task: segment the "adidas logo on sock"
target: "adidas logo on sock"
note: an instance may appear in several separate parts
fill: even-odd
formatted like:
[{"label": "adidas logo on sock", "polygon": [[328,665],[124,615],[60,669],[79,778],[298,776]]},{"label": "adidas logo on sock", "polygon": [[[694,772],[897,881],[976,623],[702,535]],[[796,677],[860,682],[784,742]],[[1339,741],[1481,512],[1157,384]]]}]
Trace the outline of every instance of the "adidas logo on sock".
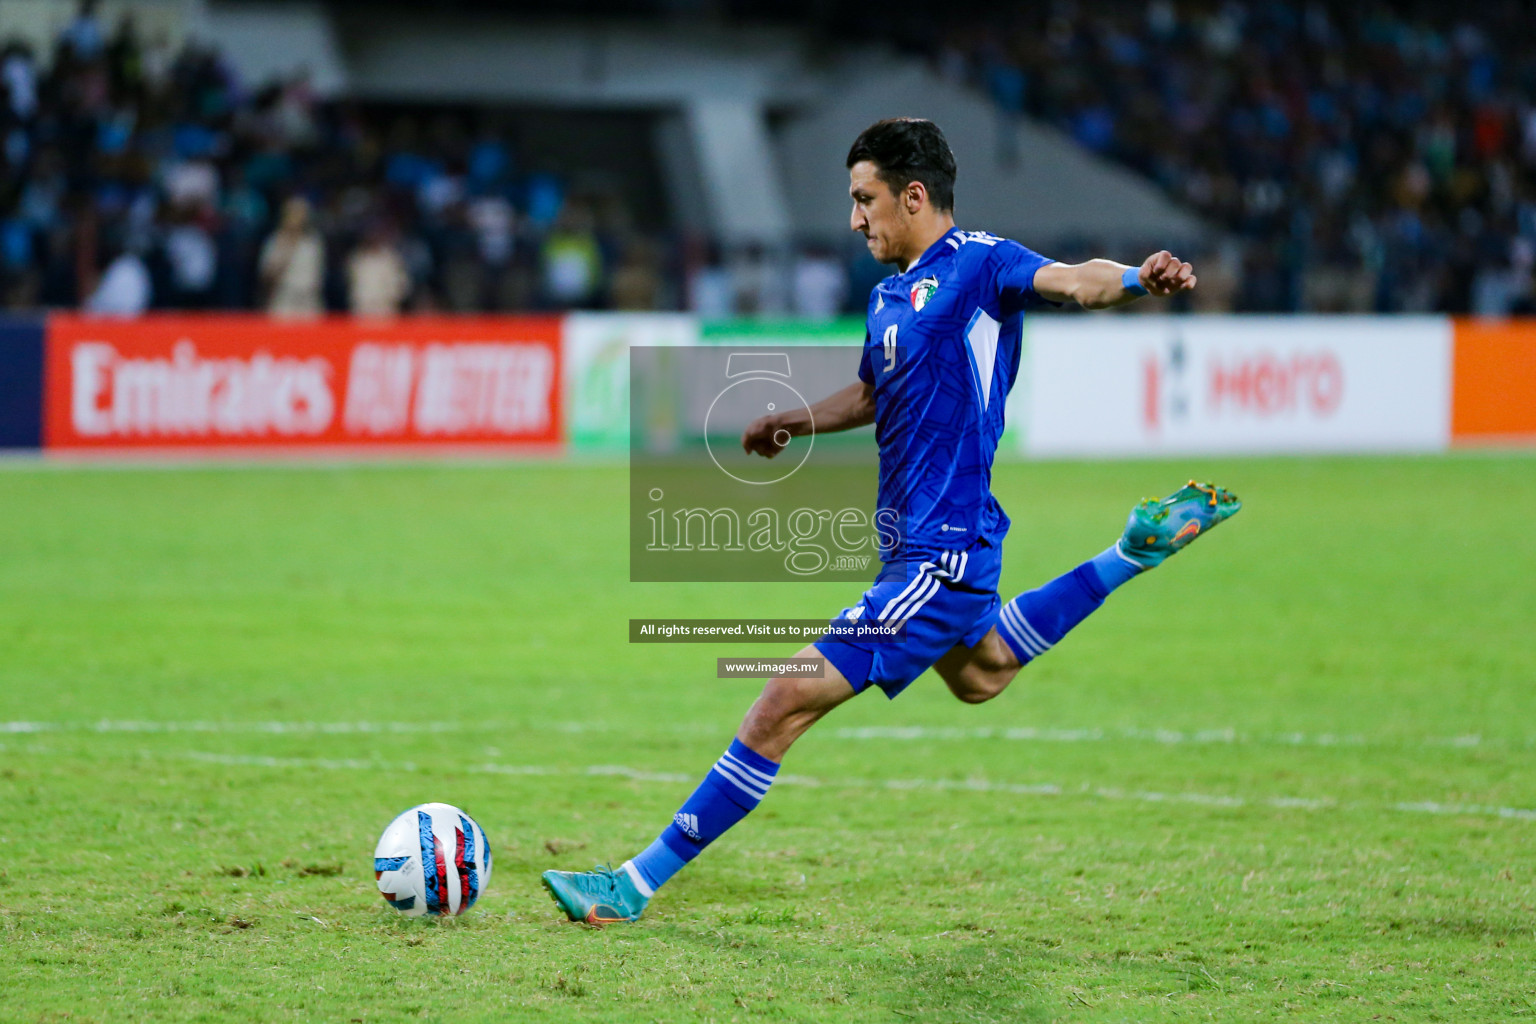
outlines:
[{"label": "adidas logo on sock", "polygon": [[696,814],[679,812],[674,816],[673,823],[690,838],[696,841],[702,839],[698,830],[698,820]]}]

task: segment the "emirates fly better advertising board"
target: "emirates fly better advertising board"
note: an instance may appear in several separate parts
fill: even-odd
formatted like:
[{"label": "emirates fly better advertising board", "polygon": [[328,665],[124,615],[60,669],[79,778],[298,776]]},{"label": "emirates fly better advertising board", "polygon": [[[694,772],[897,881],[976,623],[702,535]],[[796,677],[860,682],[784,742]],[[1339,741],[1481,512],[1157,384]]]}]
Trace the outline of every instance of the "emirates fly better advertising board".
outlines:
[{"label": "emirates fly better advertising board", "polygon": [[523,447],[561,442],[560,318],[407,318],[375,322],[335,318],[301,322],[276,321],[254,316],[156,316],[134,321],[58,316],[49,320],[45,377],[44,444],[52,450],[248,450],[332,447]]}]

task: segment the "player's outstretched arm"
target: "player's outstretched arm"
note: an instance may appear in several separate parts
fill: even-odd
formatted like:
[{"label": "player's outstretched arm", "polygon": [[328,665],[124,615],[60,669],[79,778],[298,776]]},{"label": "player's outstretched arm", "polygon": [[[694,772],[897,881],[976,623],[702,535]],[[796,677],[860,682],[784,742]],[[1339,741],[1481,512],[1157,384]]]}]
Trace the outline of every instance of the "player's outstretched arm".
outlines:
[{"label": "player's outstretched arm", "polygon": [[1191,266],[1164,250],[1150,255],[1139,268],[1128,267],[1109,260],[1097,259],[1074,265],[1054,263],[1041,267],[1035,274],[1034,289],[1040,296],[1055,302],[1075,301],[1087,309],[1101,309],[1125,304],[1145,295],[1168,297],[1194,288],[1197,280]]},{"label": "player's outstretched arm", "polygon": [[786,447],[791,437],[814,433],[827,433],[851,429],[872,423],[876,417],[873,385],[858,381],[810,406],[760,417],[748,426],[742,436],[742,448],[749,453],[756,453],[768,458],[774,457]]}]

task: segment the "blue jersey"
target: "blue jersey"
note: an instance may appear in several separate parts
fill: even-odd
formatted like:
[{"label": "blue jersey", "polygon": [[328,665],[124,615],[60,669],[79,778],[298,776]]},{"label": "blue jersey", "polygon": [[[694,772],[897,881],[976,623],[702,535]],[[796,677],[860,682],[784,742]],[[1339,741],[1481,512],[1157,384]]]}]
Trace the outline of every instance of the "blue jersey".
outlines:
[{"label": "blue jersey", "polygon": [[1000,543],[1010,521],[990,491],[992,462],[1004,427],[1004,405],[1018,373],[1024,311],[1042,302],[1033,286],[1036,270],[1052,262],[1016,242],[988,234],[951,229],[905,271],[883,280],[871,293],[859,378],[874,387],[880,472],[877,508],[898,512],[897,542],[881,547],[885,562],[965,549],[979,538]]}]

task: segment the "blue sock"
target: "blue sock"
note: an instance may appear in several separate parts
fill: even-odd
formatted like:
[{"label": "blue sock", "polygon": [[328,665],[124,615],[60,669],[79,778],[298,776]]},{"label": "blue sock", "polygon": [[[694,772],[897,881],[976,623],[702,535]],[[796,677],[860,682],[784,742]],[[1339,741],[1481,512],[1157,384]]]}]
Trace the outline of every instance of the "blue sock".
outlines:
[{"label": "blue sock", "polygon": [[1023,666],[1046,652],[1073,628],[1101,606],[1108,594],[1144,570],[1120,554],[1117,547],[1112,547],[1088,562],[1034,590],[1019,595],[1003,606],[997,624],[998,631]]},{"label": "blue sock", "polygon": [[1100,580],[1103,591],[1106,595],[1147,569],[1122,554],[1118,543],[1093,558],[1087,564],[1092,565]]},{"label": "blue sock", "polygon": [[673,821],[649,847],[623,866],[642,894],[649,897],[707,846],[744,818],[765,796],[779,768],[778,764],[750,749],[737,738],[730,746],[674,817]]}]

